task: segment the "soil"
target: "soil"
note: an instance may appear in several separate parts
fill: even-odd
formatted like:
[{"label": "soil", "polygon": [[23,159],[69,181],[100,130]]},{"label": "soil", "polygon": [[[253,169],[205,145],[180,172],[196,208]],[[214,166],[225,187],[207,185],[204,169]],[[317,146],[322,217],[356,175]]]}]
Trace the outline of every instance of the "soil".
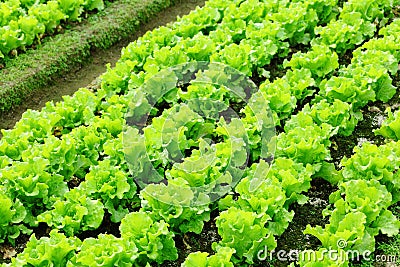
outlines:
[{"label": "soil", "polygon": [[212,248],[212,243],[221,241],[221,237],[219,236],[217,227],[215,223],[218,213],[217,209],[211,213],[211,217],[210,221],[204,223],[203,231],[199,234],[192,233],[190,232],[183,235],[178,235],[174,238],[178,252],[178,259],[175,261],[166,261],[156,267],[179,267],[183,263],[190,253],[201,251],[202,252],[206,252],[210,255],[216,254],[215,253]]},{"label": "soil", "polygon": [[[90,61],[83,64],[75,70],[61,77],[55,79],[51,84],[44,88],[37,90],[25,99],[21,105],[14,108],[8,112],[0,113],[0,129],[12,129],[17,121],[19,121],[22,115],[27,109],[40,110],[47,102],[52,101],[57,102],[62,100],[62,96],[67,95],[71,95],[80,88],[85,87],[92,87],[99,84],[98,77],[106,71],[106,64],[109,63],[114,67],[121,55],[121,49],[125,47],[130,43],[137,39],[148,31],[163,25],[174,22],[178,16],[182,16],[187,14],[198,6],[203,6],[206,0],[180,0],[174,5],[157,14],[157,16],[140,26],[139,30],[132,34],[130,38],[121,41],[107,50],[96,49],[92,52],[92,56]],[[0,131],[0,138],[3,136]]]}]

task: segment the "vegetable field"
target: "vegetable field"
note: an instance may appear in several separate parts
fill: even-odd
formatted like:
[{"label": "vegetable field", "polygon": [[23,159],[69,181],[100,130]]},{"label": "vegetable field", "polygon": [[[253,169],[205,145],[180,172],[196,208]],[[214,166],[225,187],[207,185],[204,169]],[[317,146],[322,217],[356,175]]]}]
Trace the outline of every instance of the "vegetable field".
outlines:
[{"label": "vegetable field", "polygon": [[[58,103],[49,102],[41,111],[28,110],[12,130],[4,130],[0,145],[0,244],[11,249],[2,266],[174,266],[192,267],[221,266],[371,266],[382,242],[398,239],[400,224],[399,216],[400,186],[400,137],[399,86],[400,35],[399,0],[347,0],[208,0],[204,7],[196,9],[176,22],[149,32],[125,48],[118,63],[101,76],[101,86],[96,89],[82,89]],[[301,208],[316,199],[324,204],[319,211],[301,222],[298,216],[309,211]],[[302,226],[301,239],[307,240],[301,249],[284,236]],[[274,253],[289,248],[298,250],[295,258],[284,261]],[[101,8],[101,1],[82,1],[79,7]],[[0,1],[1,8],[18,1]],[[59,4],[64,1],[44,1],[43,5]],[[374,108],[381,117],[372,116]],[[51,29],[61,18],[49,24]]]}]

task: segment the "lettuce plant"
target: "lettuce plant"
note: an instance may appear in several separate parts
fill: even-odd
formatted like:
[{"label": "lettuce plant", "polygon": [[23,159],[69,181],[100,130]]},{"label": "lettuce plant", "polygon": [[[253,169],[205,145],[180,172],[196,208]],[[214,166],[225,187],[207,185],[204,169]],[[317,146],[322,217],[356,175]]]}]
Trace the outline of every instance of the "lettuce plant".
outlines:
[{"label": "lettuce plant", "polygon": [[83,267],[98,266],[112,267],[117,266],[125,266],[123,267],[133,266],[133,264],[139,255],[138,255],[136,246],[134,242],[115,237],[115,236],[107,234],[101,234],[96,238],[86,238],[79,247],[79,252],[69,260],[66,266],[70,267],[75,266]]},{"label": "lettuce plant", "polygon": [[295,2],[291,2],[288,7],[282,7],[280,11],[281,12],[269,14],[267,18],[275,22],[282,24],[282,26],[291,43],[297,43],[308,44],[313,36],[313,28],[317,25],[318,21],[318,15],[315,9],[308,7],[306,3]]},{"label": "lettuce plant", "polygon": [[231,248],[227,247],[221,247],[216,254],[212,255],[209,256],[209,254],[205,252],[196,252],[189,254],[185,261],[181,266],[184,267],[204,267],[213,266],[228,267],[232,267],[234,266],[231,260],[232,255],[235,253],[235,250]]},{"label": "lettuce plant", "polygon": [[343,9],[341,13],[342,14],[347,14],[353,12],[358,12],[362,15],[363,19],[367,20],[372,21],[377,18],[381,20],[384,16],[384,12],[390,11],[394,4],[394,0],[385,0],[378,2],[371,0],[365,0],[357,1],[353,0],[345,3],[344,2]]},{"label": "lettuce plant", "polygon": [[[330,223],[323,228],[321,226],[311,227],[308,225],[304,233],[316,236],[321,242],[323,247],[329,249],[334,249],[355,250],[361,253],[368,251],[374,251],[375,247],[375,241],[374,237],[380,232],[390,236],[399,233],[400,223],[394,215],[387,209],[392,204],[392,197],[385,187],[375,180],[368,181],[362,180],[353,180],[339,184],[339,190],[330,196],[330,202],[334,204],[334,210],[325,209],[324,215],[330,215]],[[340,247],[340,240],[346,241],[346,247]]]},{"label": "lettuce plant", "polygon": [[391,142],[385,145],[377,146],[369,143],[365,143],[360,147],[355,147],[353,156],[349,158],[344,157],[341,163],[343,167],[342,174],[344,181],[348,181],[354,179],[375,180],[386,186],[393,196],[393,203],[396,203],[400,199],[399,188],[400,188],[398,171],[400,150],[398,143]]},{"label": "lettuce plant", "polygon": [[104,205],[98,200],[91,199],[81,188],[75,188],[65,194],[65,199],[60,199],[53,205],[53,209],[44,212],[37,217],[38,222],[45,222],[51,227],[64,231],[68,236],[72,236],[83,231],[96,229],[102,224],[104,213]]},{"label": "lettuce plant", "polygon": [[13,244],[15,239],[22,233],[26,234],[30,234],[32,230],[30,230],[22,224],[27,214],[27,213],[23,205],[19,199],[15,199],[14,201],[7,195],[3,187],[0,186],[0,214],[2,215],[0,219],[0,243],[4,242],[7,238]]},{"label": "lettuce plant", "polygon": [[197,196],[188,185],[186,181],[182,179],[174,179],[167,184],[169,185],[159,184],[151,184],[141,191],[142,205],[142,210],[147,211],[152,218],[157,221],[162,220],[168,223],[175,231],[200,233],[202,230],[204,225],[204,221],[210,221],[210,215],[209,198],[201,192]]},{"label": "lettuce plant", "polygon": [[12,259],[11,263],[5,265],[10,267],[15,266],[66,266],[68,261],[72,258],[77,251],[81,244],[81,242],[78,238],[74,237],[67,238],[64,234],[60,233],[56,230],[52,230],[49,237],[43,237],[38,240],[35,236],[35,233],[31,236],[23,252],[17,255],[17,257]]},{"label": "lettuce plant", "polygon": [[290,84],[283,78],[279,78],[272,83],[266,82],[260,85],[260,90],[264,95],[264,96],[268,102],[271,110],[277,113],[279,119],[278,121],[288,118],[296,107],[297,103],[296,97],[292,93],[292,88]]},{"label": "lettuce plant", "polygon": [[[338,134],[345,136],[349,136],[354,130],[358,122],[362,120],[362,113],[358,111],[354,111],[352,105],[337,99],[334,100],[333,103],[329,103],[325,98],[319,102],[315,104],[311,107],[307,104],[303,109],[302,112],[308,116],[311,116],[314,122],[319,125],[326,123],[338,129]],[[288,122],[285,127],[289,127],[289,122]]]},{"label": "lettuce plant", "polygon": [[334,49],[337,53],[341,54],[349,49],[353,49],[357,45],[361,44],[365,39],[373,36],[376,30],[376,26],[372,23],[363,19],[361,13],[354,11],[346,13],[342,13],[339,20],[332,21],[325,27],[321,26],[315,27],[315,34],[320,37],[313,40],[313,44],[323,44],[328,46]]},{"label": "lettuce plant", "polygon": [[[290,120],[290,125],[298,125],[304,127],[299,127],[288,130],[288,131],[277,136],[277,144],[275,156],[278,157],[282,156],[287,158],[291,158],[297,161],[305,164],[310,163],[318,163],[330,158],[330,153],[328,149],[331,143],[329,139],[337,131],[331,125],[324,123],[319,126],[311,121],[311,122],[304,117],[299,115]],[[293,120],[297,120],[294,124]]]},{"label": "lettuce plant", "polygon": [[388,115],[388,118],[384,121],[383,122],[380,128],[380,129],[374,131],[375,135],[380,135],[388,139],[395,140],[393,141],[398,141],[400,138],[400,117],[399,115],[400,111],[395,111],[397,112],[392,113],[390,108],[387,108],[386,111]]},{"label": "lettuce plant", "polygon": [[267,247],[272,250],[276,247],[276,242],[273,235],[265,224],[272,218],[265,214],[258,214],[254,212],[246,211],[233,207],[232,207],[227,210],[221,212],[216,221],[216,224],[218,228],[218,232],[222,239],[221,241],[212,245],[213,249],[217,251],[224,247],[229,247],[234,249],[235,253],[231,259],[233,263],[238,263],[244,260],[251,265],[256,258],[257,252]]},{"label": "lettuce plant", "polygon": [[[121,237],[124,242],[131,242],[136,245],[138,257],[135,262],[138,266],[144,266],[148,263],[154,261],[160,264],[167,260],[176,260],[178,257],[177,250],[173,239],[174,233],[168,230],[169,225],[162,220],[158,221],[155,221],[145,212],[140,211],[131,213],[125,216],[121,223],[120,227]],[[130,255],[128,251],[124,252],[128,255]]]},{"label": "lettuce plant", "polygon": [[298,52],[291,57],[290,61],[285,59],[284,63],[284,67],[291,67],[293,70],[298,69],[306,69],[310,70],[314,77],[318,78],[322,78],[327,75],[331,73],[339,67],[338,56],[336,52],[332,52],[328,46],[324,45],[314,45],[309,52],[305,53]]},{"label": "lettuce plant", "polygon": [[111,215],[111,220],[114,222],[119,222],[125,215],[129,213],[129,209],[134,201],[137,191],[137,187],[133,180],[133,178],[129,176],[127,172],[114,165],[112,161],[107,159],[98,163],[100,164],[93,167],[89,173],[85,176],[85,181],[80,184],[80,188],[90,197],[101,200],[105,207]]},{"label": "lettuce plant", "polygon": [[29,213],[24,222],[34,225],[35,223],[33,217],[37,216],[39,213],[52,207],[55,202],[60,199],[68,191],[67,184],[64,180],[63,176],[51,173],[47,170],[49,166],[49,161],[46,159],[38,157],[28,158],[26,162],[14,162],[12,166],[7,167],[0,171],[1,175],[0,180],[5,189],[12,198],[17,198],[22,202]]}]

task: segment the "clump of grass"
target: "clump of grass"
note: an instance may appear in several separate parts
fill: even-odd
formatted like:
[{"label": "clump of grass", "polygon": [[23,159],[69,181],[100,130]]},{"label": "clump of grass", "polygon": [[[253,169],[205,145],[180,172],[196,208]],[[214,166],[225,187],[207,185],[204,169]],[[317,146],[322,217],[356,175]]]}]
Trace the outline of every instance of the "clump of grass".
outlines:
[{"label": "clump of grass", "polygon": [[[383,253],[381,254],[388,255],[395,257],[397,266],[400,266],[400,234],[397,234],[397,235],[390,239],[389,242],[380,244],[379,243],[378,250]],[[392,209],[393,214],[399,219],[400,219],[400,206],[399,204],[395,206]]]}]

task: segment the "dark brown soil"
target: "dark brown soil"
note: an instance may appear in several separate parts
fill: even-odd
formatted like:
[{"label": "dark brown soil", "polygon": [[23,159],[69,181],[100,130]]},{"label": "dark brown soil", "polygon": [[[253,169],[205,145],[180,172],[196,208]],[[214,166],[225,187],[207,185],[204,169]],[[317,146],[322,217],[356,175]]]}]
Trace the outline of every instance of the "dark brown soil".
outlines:
[{"label": "dark brown soil", "polygon": [[176,246],[178,249],[178,260],[174,261],[167,261],[160,265],[156,265],[159,267],[179,267],[185,260],[189,254],[197,251],[206,252],[210,255],[216,254],[212,249],[212,243],[220,241],[221,239],[218,233],[216,223],[215,225],[215,220],[219,212],[215,211],[211,215],[212,219],[208,222],[205,222],[203,230],[200,234],[189,233],[182,235],[176,236],[175,239]]}]

